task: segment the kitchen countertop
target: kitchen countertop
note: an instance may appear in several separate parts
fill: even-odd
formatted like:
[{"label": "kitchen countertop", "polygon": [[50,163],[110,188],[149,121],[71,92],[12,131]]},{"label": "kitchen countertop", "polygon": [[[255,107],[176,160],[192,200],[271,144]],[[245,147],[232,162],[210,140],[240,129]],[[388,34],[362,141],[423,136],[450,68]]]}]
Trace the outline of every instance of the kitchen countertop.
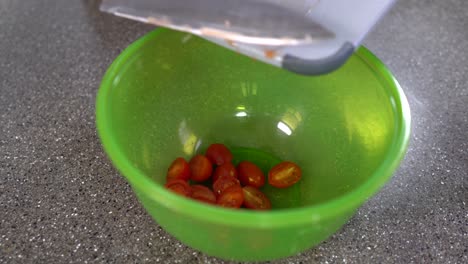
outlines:
[{"label": "kitchen countertop", "polygon": [[[112,166],[100,146],[95,127],[94,104],[101,77],[114,58],[128,45],[154,27],[99,13],[96,1],[26,1],[0,0],[0,263],[139,263],[150,262],[173,263],[224,263],[186,247],[160,228],[142,208],[127,183]],[[364,43],[389,66],[407,94],[412,113],[412,136],[407,156],[390,182],[361,208],[344,228],[324,243],[303,253],[274,263],[430,263],[468,263],[468,2],[464,0],[430,1],[407,0],[398,3],[368,37]]]}]

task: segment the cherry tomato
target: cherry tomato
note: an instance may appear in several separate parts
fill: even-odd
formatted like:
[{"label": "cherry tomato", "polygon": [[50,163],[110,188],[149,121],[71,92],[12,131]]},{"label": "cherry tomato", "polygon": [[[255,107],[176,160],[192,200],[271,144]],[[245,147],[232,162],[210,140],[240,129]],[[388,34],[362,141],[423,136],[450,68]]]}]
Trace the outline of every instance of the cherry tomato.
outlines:
[{"label": "cherry tomato", "polygon": [[184,158],[180,157],[177,157],[172,163],[168,169],[166,179],[168,181],[172,179],[181,179],[187,181],[189,180],[190,176],[190,168],[188,163]]},{"label": "cherry tomato", "polygon": [[250,186],[246,186],[242,188],[244,196],[244,206],[251,209],[258,210],[266,210],[271,209],[271,203],[265,194],[263,193],[258,189],[254,187]]},{"label": "cherry tomato", "polygon": [[273,167],[269,172],[268,176],[268,180],[269,184],[275,187],[280,188],[285,188],[290,186],[294,184],[300,180],[301,176],[301,170],[299,166],[292,162],[286,161],[278,164]]},{"label": "cherry tomato", "polygon": [[223,176],[225,177],[221,177],[214,182],[213,186],[213,190],[216,196],[218,196],[222,194],[226,189],[233,186],[237,186],[240,187],[240,185],[239,180],[233,177],[229,176]]},{"label": "cherry tomato", "polygon": [[213,169],[212,164],[208,158],[202,155],[196,155],[191,159],[189,163],[191,174],[191,179],[198,182],[206,180],[210,178]]},{"label": "cherry tomato", "polygon": [[208,148],[206,152],[206,155],[209,160],[214,164],[218,165],[218,166],[223,164],[226,163],[230,163],[233,157],[230,151],[225,145],[221,144],[211,144]]},{"label": "cherry tomato", "polygon": [[237,178],[237,172],[235,166],[230,163],[224,163],[216,168],[212,178],[213,182],[216,182],[217,179],[221,177],[228,176],[232,177]]},{"label": "cherry tomato", "polygon": [[237,185],[234,185],[224,190],[217,200],[217,204],[223,207],[232,208],[240,208],[244,200],[244,197],[243,192],[241,187]]},{"label": "cherry tomato", "polygon": [[192,194],[191,197],[196,200],[207,203],[212,204],[216,204],[216,198],[213,192],[208,187],[201,185],[193,185],[191,186],[192,190]]},{"label": "cherry tomato", "polygon": [[265,177],[263,173],[260,168],[251,162],[247,161],[243,161],[238,164],[237,168],[238,172],[238,177],[240,181],[243,186],[251,186],[259,188],[265,184]]},{"label": "cherry tomato", "polygon": [[186,197],[190,197],[192,193],[192,189],[191,188],[187,182],[181,179],[170,179],[165,185],[166,188],[178,194]]}]

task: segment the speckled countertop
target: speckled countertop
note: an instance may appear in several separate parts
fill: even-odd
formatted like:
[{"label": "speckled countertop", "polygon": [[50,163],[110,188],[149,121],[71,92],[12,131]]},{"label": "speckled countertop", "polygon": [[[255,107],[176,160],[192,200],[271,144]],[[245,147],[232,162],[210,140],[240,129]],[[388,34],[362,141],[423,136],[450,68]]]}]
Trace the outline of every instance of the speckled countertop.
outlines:
[{"label": "speckled countertop", "polygon": [[[173,263],[224,263],[184,246],[158,227],[139,204],[126,181],[112,167],[102,150],[95,130],[94,103],[100,80],[109,64],[129,44],[153,28],[152,27],[97,12],[95,1],[26,1],[0,0],[0,263],[139,263],[150,262]],[[468,263],[468,4],[466,0],[401,0],[368,37],[364,43],[389,66],[406,92],[411,105],[413,124],[411,143],[406,158],[392,180],[373,198],[367,202],[341,231],[317,247],[301,254],[275,263],[431,263]]]}]

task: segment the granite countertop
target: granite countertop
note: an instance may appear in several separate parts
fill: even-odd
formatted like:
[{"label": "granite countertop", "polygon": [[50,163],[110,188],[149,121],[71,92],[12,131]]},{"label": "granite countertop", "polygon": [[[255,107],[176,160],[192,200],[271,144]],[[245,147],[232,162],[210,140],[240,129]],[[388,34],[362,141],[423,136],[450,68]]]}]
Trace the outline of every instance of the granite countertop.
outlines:
[{"label": "granite countertop", "polygon": [[[94,107],[96,92],[106,68],[126,46],[150,30],[150,26],[99,13],[96,1],[26,1],[0,0],[0,263],[139,263],[150,262],[173,263],[224,263],[185,246],[161,229],[141,207],[128,184],[111,165],[100,146],[95,127]],[[400,168],[389,183],[373,198],[369,200],[340,232],[315,248],[298,255],[273,263],[411,263],[468,263],[468,2],[464,0],[433,1],[407,0],[398,3],[368,37],[364,43],[383,60],[394,73],[408,96],[412,112],[412,136],[408,153]]]}]

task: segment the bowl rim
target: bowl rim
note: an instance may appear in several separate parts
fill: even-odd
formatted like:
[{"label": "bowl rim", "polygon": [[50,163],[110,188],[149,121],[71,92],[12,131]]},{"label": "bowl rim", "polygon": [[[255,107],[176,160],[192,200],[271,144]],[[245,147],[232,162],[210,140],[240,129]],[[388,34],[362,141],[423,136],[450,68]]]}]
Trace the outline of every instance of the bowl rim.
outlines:
[{"label": "bowl rim", "polygon": [[350,214],[359,206],[379,190],[392,175],[405,155],[409,142],[411,121],[409,104],[405,95],[399,84],[392,74],[380,60],[366,48],[362,46],[358,48],[354,55],[364,61],[377,77],[380,77],[382,84],[395,100],[394,105],[396,128],[395,138],[380,165],[365,182],[358,187],[340,196],[315,205],[264,212],[241,210],[233,210],[207,205],[181,197],[167,190],[161,185],[152,180],[130,162],[125,156],[112,136],[110,121],[106,116],[106,111],[108,103],[107,96],[115,76],[133,54],[149,41],[170,30],[162,28],[157,28],[142,37],[127,47],[114,61],[104,75],[96,98],[96,122],[98,133],[105,151],[116,168],[126,177],[133,189],[143,193],[156,202],[178,213],[181,217],[184,215],[204,221],[240,227],[253,227],[251,222],[255,222],[255,228],[267,228],[306,224],[332,218],[346,213]]}]

